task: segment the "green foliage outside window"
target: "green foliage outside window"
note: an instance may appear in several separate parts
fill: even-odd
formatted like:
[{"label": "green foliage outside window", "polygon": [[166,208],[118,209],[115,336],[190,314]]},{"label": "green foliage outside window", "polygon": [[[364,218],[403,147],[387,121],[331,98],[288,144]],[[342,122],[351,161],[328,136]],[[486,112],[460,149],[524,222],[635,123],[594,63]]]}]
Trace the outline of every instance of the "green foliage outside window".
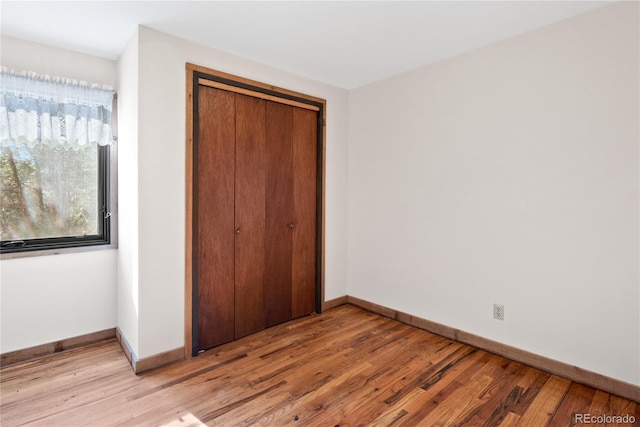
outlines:
[{"label": "green foliage outside window", "polygon": [[10,144],[1,148],[0,155],[0,241],[95,235],[99,233],[99,219],[102,210],[99,202],[98,153],[99,147],[95,144],[76,146],[72,149],[63,145],[50,146],[43,144],[39,144],[32,148],[22,144]]}]

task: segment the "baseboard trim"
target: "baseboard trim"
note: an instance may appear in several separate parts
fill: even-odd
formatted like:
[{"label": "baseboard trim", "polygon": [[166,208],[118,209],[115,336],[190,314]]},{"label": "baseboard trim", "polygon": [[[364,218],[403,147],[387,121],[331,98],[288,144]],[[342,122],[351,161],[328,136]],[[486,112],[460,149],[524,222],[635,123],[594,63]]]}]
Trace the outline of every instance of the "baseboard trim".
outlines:
[{"label": "baseboard trim", "polygon": [[181,347],[141,359],[139,359],[118,327],[116,330],[116,339],[129,362],[133,371],[136,375],[176,362],[180,361],[185,359],[184,351],[184,347]]},{"label": "baseboard trim", "polygon": [[168,351],[144,358],[137,360],[134,367],[134,372],[138,374],[162,367],[185,359],[184,354],[184,347],[180,347]]},{"label": "baseboard trim", "polygon": [[0,368],[17,363],[41,357],[50,355],[82,346],[96,343],[102,341],[112,339],[116,337],[116,328],[111,328],[100,331],[48,343],[32,347],[1,354],[0,357]]},{"label": "baseboard trim", "polygon": [[351,296],[346,296],[347,303],[368,311],[399,321],[406,324],[486,351],[506,358],[591,387],[640,403],[640,386],[629,383],[543,356],[514,347],[428,320],[405,313],[374,303]]},{"label": "baseboard trim", "polygon": [[322,306],[322,310],[323,312],[331,309],[348,303],[348,298],[346,295],[334,299],[328,300],[323,302]]},{"label": "baseboard trim", "polygon": [[135,361],[137,358],[130,345],[118,327],[116,330],[116,339],[120,347],[135,373]]}]

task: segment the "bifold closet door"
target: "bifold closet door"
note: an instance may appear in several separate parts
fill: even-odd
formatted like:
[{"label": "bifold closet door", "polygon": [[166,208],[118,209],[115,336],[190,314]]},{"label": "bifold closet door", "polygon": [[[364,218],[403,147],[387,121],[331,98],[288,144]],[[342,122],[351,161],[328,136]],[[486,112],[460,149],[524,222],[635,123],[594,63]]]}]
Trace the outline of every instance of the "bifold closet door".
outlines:
[{"label": "bifold closet door", "polygon": [[318,119],[315,111],[298,108],[293,108],[293,207],[292,260],[292,318],[302,317],[315,311],[316,278],[316,255],[317,187],[317,133]]},{"label": "bifold closet door", "polygon": [[265,252],[265,170],[266,163],[265,152],[266,133],[265,126],[265,101],[236,93],[236,135],[235,158],[236,165],[235,178],[235,224],[236,228],[235,251],[235,340],[265,328],[264,302]]},{"label": "bifold closet door", "polygon": [[316,246],[317,112],[224,90],[200,86],[198,94],[198,118],[195,168],[194,235],[197,253],[194,277],[197,288],[197,349],[207,349],[315,311]]},{"label": "bifold closet door", "polygon": [[271,326],[311,313],[315,310],[316,218],[317,112],[273,102],[266,102],[266,144],[267,148],[266,191],[266,232],[265,299],[266,325]]},{"label": "bifold closet door", "polygon": [[292,304],[292,233],[295,226],[293,215],[293,107],[273,102],[267,102],[266,111],[266,143],[267,147],[266,190],[266,236],[265,307],[266,325],[271,326],[284,322],[292,318],[291,308]]},{"label": "bifold closet door", "polygon": [[235,165],[235,94],[221,90],[205,87],[199,87],[197,166],[194,182],[196,188],[195,209],[197,280],[197,313],[198,349],[205,349],[233,340],[235,335],[234,320],[235,279],[234,246],[235,234],[234,229]]}]

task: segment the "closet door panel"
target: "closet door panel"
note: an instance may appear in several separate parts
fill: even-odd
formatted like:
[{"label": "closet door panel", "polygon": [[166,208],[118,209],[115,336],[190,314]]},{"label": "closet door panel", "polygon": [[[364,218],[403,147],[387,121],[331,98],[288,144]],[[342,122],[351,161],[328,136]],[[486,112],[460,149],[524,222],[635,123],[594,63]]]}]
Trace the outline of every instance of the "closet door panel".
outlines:
[{"label": "closet door panel", "polygon": [[294,225],[292,237],[292,314],[294,318],[306,315],[315,311],[316,244],[316,193],[317,177],[316,173],[317,165],[317,112],[297,108],[293,108],[293,195]]},{"label": "closet door panel", "polygon": [[291,319],[291,305],[292,297],[291,290],[292,278],[291,274],[292,244],[293,203],[292,130],[292,107],[282,104],[266,101],[266,233],[265,282],[264,286],[266,326],[268,327]]},{"label": "closet door panel", "polygon": [[236,184],[235,207],[236,229],[235,258],[235,338],[237,339],[265,328],[264,304],[265,241],[265,101],[236,93]]},{"label": "closet door panel", "polygon": [[198,349],[205,349],[234,340],[234,176],[235,162],[234,155],[235,135],[234,104],[234,95],[221,90],[200,86],[198,96],[198,123],[197,170],[194,183],[196,187],[195,208],[195,220],[198,231],[194,237],[196,241],[198,312]]}]

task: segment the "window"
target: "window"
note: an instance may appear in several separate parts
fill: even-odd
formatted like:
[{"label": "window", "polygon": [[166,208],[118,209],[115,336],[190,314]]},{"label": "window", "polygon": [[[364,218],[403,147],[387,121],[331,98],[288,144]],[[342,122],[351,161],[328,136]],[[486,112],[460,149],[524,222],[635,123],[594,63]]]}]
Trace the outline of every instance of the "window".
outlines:
[{"label": "window", "polygon": [[110,146],[112,142],[111,118],[114,95],[112,90],[81,82],[50,78],[33,74],[18,74],[1,69],[0,77],[0,252],[6,253],[110,244],[111,229],[110,184]]}]

